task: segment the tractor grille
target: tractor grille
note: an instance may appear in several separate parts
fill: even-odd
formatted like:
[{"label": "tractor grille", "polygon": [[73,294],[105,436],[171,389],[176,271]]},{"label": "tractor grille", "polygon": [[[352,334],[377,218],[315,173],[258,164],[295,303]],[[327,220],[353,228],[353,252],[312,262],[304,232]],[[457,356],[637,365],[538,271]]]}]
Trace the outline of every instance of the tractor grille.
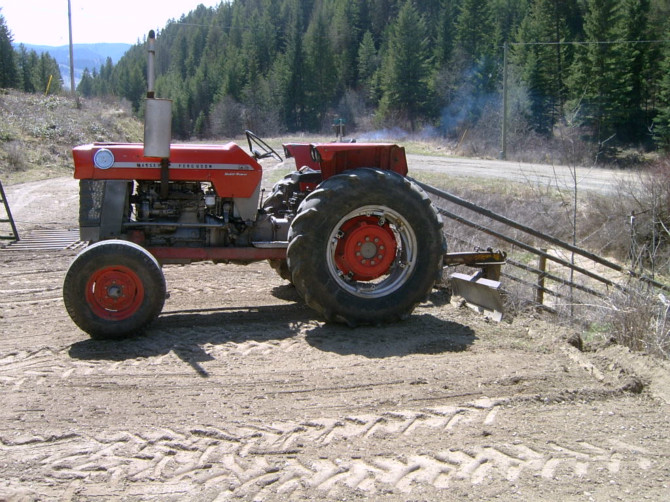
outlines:
[{"label": "tractor grille", "polygon": [[80,200],[79,221],[80,227],[96,227],[100,226],[101,215],[101,211],[104,195],[105,181],[93,180],[80,180]]}]

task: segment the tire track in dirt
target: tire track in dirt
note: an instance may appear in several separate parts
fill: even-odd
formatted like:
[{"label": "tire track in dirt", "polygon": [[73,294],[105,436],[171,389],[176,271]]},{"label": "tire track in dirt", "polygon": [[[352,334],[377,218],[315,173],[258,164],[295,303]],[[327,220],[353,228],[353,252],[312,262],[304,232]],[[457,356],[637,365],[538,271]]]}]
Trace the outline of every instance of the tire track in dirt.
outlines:
[{"label": "tire track in dirt", "polygon": [[[0,332],[0,389],[4,398],[0,413],[0,499],[55,499],[192,500],[383,499],[393,501],[480,498],[633,500],[640,494],[663,501],[670,476],[667,407],[658,399],[669,374],[665,365],[651,365],[645,357],[631,359],[612,349],[581,353],[563,346],[560,327],[544,319],[521,317],[498,325],[450,305],[446,293],[438,291],[405,322],[391,326],[358,328],[324,325],[264,262],[247,266],[200,264],[164,267],[170,293],[163,314],[143,337],[115,342],[92,341],[70,321],[59,298],[63,278],[74,253],[0,253]],[[638,375],[651,381],[639,395],[624,391],[626,378]]]},{"label": "tire track in dirt", "polygon": [[[315,419],[303,422],[283,421],[264,426],[237,424],[224,428],[208,427],[183,430],[172,428],[145,429],[140,432],[123,431],[93,435],[70,433],[0,439],[0,450],[5,462],[40,466],[46,481],[64,489],[66,482],[81,480],[84,494],[92,485],[109,490],[123,481],[138,486],[160,484],[194,494],[212,490],[234,496],[254,499],[317,493],[336,499],[343,491],[358,490],[370,496],[393,490],[406,494],[421,486],[444,490],[461,481],[480,486],[500,479],[512,484],[523,477],[539,477],[549,480],[561,476],[608,478],[626,471],[628,475],[639,475],[668,460],[669,454],[663,455],[613,439],[601,446],[585,441],[496,441],[464,447],[418,448],[415,454],[364,453],[347,456],[328,446],[345,444],[394,443],[397,437],[452,432],[467,426],[496,427],[496,415],[509,410],[500,408],[502,401],[484,399],[468,405],[430,408],[421,411],[403,410],[389,413],[345,416],[341,419]],[[27,472],[22,477],[38,484]],[[317,446],[320,452],[317,457],[311,453]]]},{"label": "tire track in dirt", "polygon": [[8,251],[0,251],[0,331],[7,336],[0,338],[0,355],[4,346],[9,350],[16,345],[16,338],[35,338],[35,342],[41,345],[39,333],[33,327],[50,330],[67,321],[67,315],[62,307],[62,281],[69,263],[74,253],[70,251],[43,252],[31,253]]},{"label": "tire track in dirt", "polygon": [[[62,277],[66,274],[60,263],[49,268],[48,264],[54,260],[44,260],[34,256],[33,260],[18,263],[11,259],[3,262],[0,268],[0,308],[32,301],[36,302],[61,298]],[[6,256],[0,255],[0,259],[4,258],[7,260]],[[34,270],[36,263],[39,269]]]}]

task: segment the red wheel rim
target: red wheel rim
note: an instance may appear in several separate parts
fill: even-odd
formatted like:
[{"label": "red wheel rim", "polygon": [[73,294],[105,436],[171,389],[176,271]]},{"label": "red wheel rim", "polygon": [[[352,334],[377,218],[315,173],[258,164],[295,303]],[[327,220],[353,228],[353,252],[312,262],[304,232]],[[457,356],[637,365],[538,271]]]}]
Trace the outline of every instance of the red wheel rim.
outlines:
[{"label": "red wheel rim", "polygon": [[397,246],[395,236],[388,223],[381,225],[379,217],[369,216],[359,216],[346,221],[340,228],[340,234],[335,253],[335,262],[344,275],[355,281],[367,281],[375,279],[387,273],[396,256],[396,250]]},{"label": "red wheel rim", "polygon": [[95,314],[102,319],[120,321],[130,317],[141,307],[144,297],[144,287],[138,275],[128,267],[116,265],[97,270],[89,279],[86,285],[86,301]]}]

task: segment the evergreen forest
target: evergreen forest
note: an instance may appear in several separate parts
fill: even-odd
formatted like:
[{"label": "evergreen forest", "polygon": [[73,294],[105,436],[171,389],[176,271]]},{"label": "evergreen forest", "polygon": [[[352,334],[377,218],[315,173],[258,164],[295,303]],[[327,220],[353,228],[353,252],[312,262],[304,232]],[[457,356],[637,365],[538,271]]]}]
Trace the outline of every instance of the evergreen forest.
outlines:
[{"label": "evergreen forest", "polygon": [[0,89],[14,88],[28,93],[47,92],[58,94],[63,91],[63,82],[57,61],[46,52],[39,54],[34,50],[28,50],[22,43],[16,50],[13,46],[12,34],[3,17],[0,9]]},{"label": "evergreen forest", "polygon": [[[345,119],[349,132],[394,129],[455,139],[476,131],[492,145],[500,143],[504,96],[506,123],[513,145],[526,138],[551,138],[566,128],[579,132],[579,137],[596,147],[670,149],[670,2],[666,0],[231,0],[209,9],[202,5],[157,31],[156,96],[173,100],[173,135],[180,139],[235,136],[248,128],[263,136],[296,132],[329,133],[334,120]],[[123,97],[141,116],[146,89],[147,51],[144,43],[133,46],[119,62],[87,70],[77,88],[83,97]],[[40,71],[34,55],[14,51],[12,64],[8,63],[4,39],[12,37],[3,20],[0,44],[0,87],[43,88],[33,82]]]}]

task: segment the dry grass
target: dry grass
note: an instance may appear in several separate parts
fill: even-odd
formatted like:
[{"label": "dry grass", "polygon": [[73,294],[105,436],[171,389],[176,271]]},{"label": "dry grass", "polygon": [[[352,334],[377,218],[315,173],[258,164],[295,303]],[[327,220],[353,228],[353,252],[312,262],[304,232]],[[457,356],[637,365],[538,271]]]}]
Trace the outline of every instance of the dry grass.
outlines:
[{"label": "dry grass", "polygon": [[[555,295],[546,294],[542,307],[553,310],[557,322],[569,322],[582,327],[585,339],[613,340],[632,349],[666,357],[670,355],[670,323],[667,318],[670,303],[660,291],[633,280],[629,276],[563,251],[543,241],[444,201],[436,199],[437,206],[537,248],[548,247],[549,252],[568,262],[576,259],[576,264],[618,284],[624,289],[608,286],[575,272],[572,282],[604,295],[599,297],[567,285],[571,277],[569,269],[549,261],[547,271],[567,283],[547,280],[546,285]],[[670,237],[668,215],[670,204],[670,161],[662,161],[649,171],[642,171],[639,185],[622,187],[616,197],[581,191],[576,210],[576,242],[579,247],[665,284],[670,284]],[[568,243],[572,242],[574,206],[568,194],[549,188],[509,183],[482,183],[453,178],[446,179],[433,173],[419,173],[421,180],[506,217]],[[450,251],[472,250],[475,246],[506,249],[510,259],[525,266],[539,268],[539,260],[537,256],[513,245],[449,219],[444,220]],[[503,278],[508,316],[538,307],[536,289],[531,286],[538,283],[537,274],[509,265],[505,267],[507,277]],[[631,213],[635,213],[635,233],[629,223]]]},{"label": "dry grass", "polygon": [[45,96],[38,94],[27,94],[14,91],[3,91],[0,95],[0,179],[7,184],[59,176],[69,176],[72,172],[71,150],[73,146],[98,141],[142,141],[143,129],[141,122],[131,115],[129,108],[121,104],[96,101],[81,100],[81,108],[77,109],[73,100],[63,96]]},{"label": "dry grass", "polygon": [[628,347],[633,350],[640,351],[666,358],[670,358],[670,302],[664,294],[635,285],[625,292],[616,292],[609,300],[609,313],[606,318],[611,326],[611,334],[617,343]]}]

